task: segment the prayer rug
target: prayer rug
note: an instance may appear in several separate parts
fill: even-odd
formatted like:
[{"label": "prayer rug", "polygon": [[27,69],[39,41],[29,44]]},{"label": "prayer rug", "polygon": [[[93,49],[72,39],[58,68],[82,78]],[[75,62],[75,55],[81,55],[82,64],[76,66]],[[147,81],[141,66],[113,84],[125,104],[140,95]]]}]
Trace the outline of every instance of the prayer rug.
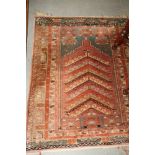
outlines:
[{"label": "prayer rug", "polygon": [[92,17],[45,17],[37,16],[35,19],[35,25],[34,46],[33,50],[32,63],[30,87],[28,102],[27,119],[27,150],[37,150],[44,149],[65,148],[89,146],[119,145],[128,143],[128,112],[129,108],[128,97],[129,92],[128,79],[128,18],[124,17],[104,17],[100,18]]}]

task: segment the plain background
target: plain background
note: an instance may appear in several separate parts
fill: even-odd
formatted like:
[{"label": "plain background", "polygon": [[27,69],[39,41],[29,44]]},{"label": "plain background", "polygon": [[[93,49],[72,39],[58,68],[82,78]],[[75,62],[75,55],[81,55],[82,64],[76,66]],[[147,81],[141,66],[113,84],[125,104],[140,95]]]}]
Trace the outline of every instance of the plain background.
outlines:
[{"label": "plain background", "polygon": [[[0,42],[1,40],[0,49],[0,69],[1,73],[0,78],[0,121],[1,125],[0,130],[0,155],[22,155],[26,154],[25,150],[26,132],[26,1],[17,0],[9,1],[1,1],[0,10],[0,18],[1,22],[0,27]],[[154,1],[150,0],[145,1],[143,0],[130,0],[130,11],[129,15],[130,19],[130,67],[130,103],[130,155],[154,155],[155,124],[154,126],[155,111],[154,113],[155,105],[154,93],[155,79],[154,69],[155,63],[155,55],[154,38],[155,34],[154,9]]]}]

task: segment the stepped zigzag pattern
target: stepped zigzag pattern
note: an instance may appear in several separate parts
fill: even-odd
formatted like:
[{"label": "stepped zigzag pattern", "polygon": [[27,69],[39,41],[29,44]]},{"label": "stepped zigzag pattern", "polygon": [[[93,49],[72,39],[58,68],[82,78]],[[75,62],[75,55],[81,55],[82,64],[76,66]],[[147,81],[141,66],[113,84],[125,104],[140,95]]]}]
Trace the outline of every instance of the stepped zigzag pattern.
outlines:
[{"label": "stepped zigzag pattern", "polygon": [[[113,97],[113,86],[112,73],[112,69],[110,66],[111,60],[109,56],[100,52],[95,48],[93,48],[88,40],[84,40],[83,42],[83,46],[80,47],[70,54],[67,55],[64,59],[64,87],[65,93],[67,93],[65,101],[66,108],[68,112],[74,110],[89,101],[91,101],[90,104],[94,103],[108,109],[113,109],[114,107],[114,100],[108,96],[106,92],[111,91],[112,95],[111,97]],[[101,65],[105,67],[107,71],[103,71],[103,69],[101,69]],[[74,65],[74,70],[69,68],[73,68]],[[78,91],[80,87],[81,91]],[[102,93],[98,92],[100,90]],[[95,83],[95,88],[94,86]]]}]

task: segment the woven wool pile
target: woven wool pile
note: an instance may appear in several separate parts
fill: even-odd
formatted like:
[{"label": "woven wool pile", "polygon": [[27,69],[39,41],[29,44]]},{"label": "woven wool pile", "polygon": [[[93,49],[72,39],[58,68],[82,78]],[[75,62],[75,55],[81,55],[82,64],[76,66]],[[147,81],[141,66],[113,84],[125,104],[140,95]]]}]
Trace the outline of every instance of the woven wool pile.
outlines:
[{"label": "woven wool pile", "polygon": [[27,122],[27,150],[48,149],[87,146],[109,145],[122,144],[128,143],[128,111],[129,107],[128,100],[128,18],[92,18],[78,17],[74,18],[42,17],[35,17],[35,30],[31,79],[28,103]]}]

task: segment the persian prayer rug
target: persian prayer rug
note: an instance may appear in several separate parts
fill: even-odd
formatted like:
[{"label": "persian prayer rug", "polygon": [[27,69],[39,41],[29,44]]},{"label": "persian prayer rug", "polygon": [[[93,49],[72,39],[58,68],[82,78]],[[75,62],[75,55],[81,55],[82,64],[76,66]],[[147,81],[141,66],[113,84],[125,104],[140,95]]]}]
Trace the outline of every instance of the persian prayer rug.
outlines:
[{"label": "persian prayer rug", "polygon": [[128,97],[129,93],[128,74],[128,31],[129,20],[125,17],[104,17],[100,18],[92,17],[49,17],[37,16],[35,19],[35,27],[34,44],[32,62],[31,77],[28,102],[27,119],[27,151],[44,149],[67,148],[89,146],[119,145],[128,144],[128,115],[129,108]]}]

